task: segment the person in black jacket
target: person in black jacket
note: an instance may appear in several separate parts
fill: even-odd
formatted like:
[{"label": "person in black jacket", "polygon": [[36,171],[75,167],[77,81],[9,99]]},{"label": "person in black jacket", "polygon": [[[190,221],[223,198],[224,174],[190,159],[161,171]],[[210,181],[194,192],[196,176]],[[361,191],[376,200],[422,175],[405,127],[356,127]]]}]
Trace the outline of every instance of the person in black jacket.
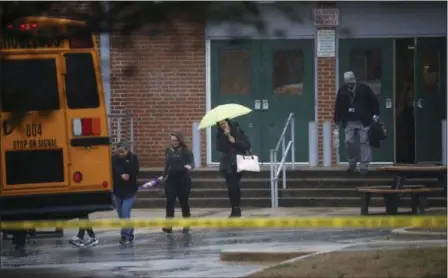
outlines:
[{"label": "person in black jacket", "polygon": [[[193,153],[188,148],[184,141],[184,137],[181,131],[175,131],[171,133],[171,146],[165,150],[165,164],[163,176],[165,186],[166,208],[166,218],[174,218],[176,198],[178,199],[181,207],[183,217],[186,218],[190,217],[190,207],[188,201],[191,189],[191,182],[190,171],[195,167]],[[172,233],[172,228],[164,227],[162,230],[167,233]],[[190,229],[184,226],[183,231],[185,234]]]},{"label": "person in black jacket", "polygon": [[223,175],[226,181],[231,209],[230,217],[241,217],[240,201],[241,197],[240,188],[241,173],[237,173],[236,154],[246,154],[250,152],[251,146],[248,138],[237,122],[227,119],[217,123],[216,144],[217,151],[221,152],[220,171]]},{"label": "person in black jacket", "polygon": [[[120,219],[129,219],[131,216],[131,210],[136,198],[137,190],[138,192],[137,176],[139,172],[139,161],[137,155],[133,153],[129,150],[129,146],[127,142],[120,142],[117,146],[116,154],[112,157],[113,177],[114,186],[113,190],[116,210]],[[121,235],[120,244],[128,244],[134,241],[134,229],[125,228],[121,230]]]},{"label": "person in black jacket", "polygon": [[[357,163],[360,162],[360,170],[362,174],[367,174],[369,164],[371,160],[371,148],[369,140],[369,128],[373,121],[378,121],[379,111],[379,103],[375,94],[367,84],[357,82],[353,72],[349,71],[344,73],[344,85],[338,91],[335,104],[334,115],[334,119],[335,124],[341,124],[345,131],[345,139],[346,155],[349,165],[348,172],[355,172]],[[359,135],[360,143],[360,149],[356,143],[356,135]]]}]

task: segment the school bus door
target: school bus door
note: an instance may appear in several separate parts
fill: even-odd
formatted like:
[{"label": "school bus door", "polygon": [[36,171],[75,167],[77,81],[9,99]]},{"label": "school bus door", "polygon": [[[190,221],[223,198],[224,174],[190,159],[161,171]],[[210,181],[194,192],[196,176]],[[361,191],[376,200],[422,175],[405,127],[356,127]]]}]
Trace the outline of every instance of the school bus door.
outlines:
[{"label": "school bus door", "polygon": [[2,107],[1,112],[2,127],[1,140],[2,145],[1,164],[5,166],[2,178],[1,188],[3,196],[52,192],[56,192],[55,188],[64,188],[69,186],[69,174],[66,169],[69,164],[65,114],[65,102],[62,96],[63,80],[62,59],[60,55],[41,54],[43,55],[10,55],[4,58],[1,62]]},{"label": "school bus door", "polygon": [[71,183],[71,191],[77,191],[88,190],[92,191],[103,190],[110,190],[112,186],[111,162],[110,149],[110,141],[108,133],[108,128],[107,115],[102,86],[102,81],[99,72],[99,63],[97,53],[88,51],[90,52],[77,52],[64,54],[65,68],[66,121],[68,139],[70,143],[69,151],[70,163],[70,176],[79,180]]}]

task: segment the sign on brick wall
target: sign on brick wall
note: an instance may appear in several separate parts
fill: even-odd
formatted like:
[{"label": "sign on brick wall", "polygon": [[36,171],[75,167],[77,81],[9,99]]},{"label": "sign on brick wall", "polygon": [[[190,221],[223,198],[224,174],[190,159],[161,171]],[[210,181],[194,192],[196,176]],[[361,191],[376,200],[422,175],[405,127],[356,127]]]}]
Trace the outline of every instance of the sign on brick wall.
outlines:
[{"label": "sign on brick wall", "polygon": [[324,29],[320,30],[317,30],[317,57],[335,57],[336,46],[335,41],[335,30],[333,29]]},{"label": "sign on brick wall", "polygon": [[321,8],[319,9],[313,9],[313,13],[314,25],[317,27],[335,27],[339,25],[339,9],[335,8]]}]

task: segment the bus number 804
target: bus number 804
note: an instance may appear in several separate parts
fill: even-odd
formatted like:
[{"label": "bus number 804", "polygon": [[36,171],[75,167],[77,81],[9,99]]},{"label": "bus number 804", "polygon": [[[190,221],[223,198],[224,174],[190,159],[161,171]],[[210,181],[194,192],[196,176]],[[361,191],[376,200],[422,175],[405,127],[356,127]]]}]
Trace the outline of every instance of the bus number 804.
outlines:
[{"label": "bus number 804", "polygon": [[29,137],[33,137],[42,136],[42,125],[40,124],[27,124],[26,127],[26,136]]}]

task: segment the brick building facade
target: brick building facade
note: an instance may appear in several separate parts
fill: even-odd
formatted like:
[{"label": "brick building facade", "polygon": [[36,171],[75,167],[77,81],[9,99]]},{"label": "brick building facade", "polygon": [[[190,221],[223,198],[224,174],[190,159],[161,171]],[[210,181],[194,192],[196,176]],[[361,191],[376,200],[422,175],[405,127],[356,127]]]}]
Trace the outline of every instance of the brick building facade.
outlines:
[{"label": "brick building facade", "polygon": [[[238,33],[246,39],[246,45],[237,47],[226,42],[232,37],[224,30],[235,30],[235,26],[226,28],[222,26],[199,26],[179,21],[179,32],[152,38],[139,33],[133,36],[133,46],[125,49],[120,48],[123,38],[111,37],[111,113],[131,112],[135,121],[135,150],[140,154],[143,167],[162,166],[162,152],[168,141],[167,135],[170,129],[181,128],[190,139],[193,121],[199,121],[207,110],[221,103],[238,102],[253,108],[254,102],[269,103],[269,111],[254,111],[253,115],[241,120],[242,124],[252,137],[261,156],[267,157],[268,150],[274,147],[289,112],[294,112],[296,116],[296,150],[296,161],[308,163],[307,121],[315,121],[318,125],[317,151],[319,164],[323,164],[323,145],[322,124],[326,121],[331,121],[336,92],[342,72],[349,69],[354,70],[359,79],[371,85],[378,95],[382,112],[382,118],[390,134],[382,149],[374,151],[374,163],[390,163],[399,160],[397,140],[402,140],[397,129],[397,110],[390,103],[399,102],[397,71],[397,45],[410,38],[422,51],[429,46],[439,47],[440,53],[446,50],[446,44],[436,44],[437,39],[446,37],[446,26],[435,22],[446,17],[446,9],[441,13],[440,4],[397,4],[393,5],[369,3],[359,4],[309,3],[297,9],[305,20],[298,25],[272,14],[267,19],[271,25],[287,30],[282,39],[257,36],[246,28],[240,28]],[[301,54],[297,54],[302,64],[297,69],[302,89],[297,96],[276,95],[266,88],[274,85],[282,77],[275,77],[276,66],[273,60],[279,49],[289,49],[286,55],[294,55],[294,47],[300,48]],[[315,8],[338,8],[339,24],[335,27],[323,27],[336,30],[334,57],[317,57],[318,40],[316,27],[311,15]],[[203,164],[217,163],[213,140],[214,130],[207,135],[203,130],[201,153]],[[437,160],[441,150],[435,149],[431,158],[423,151],[418,159],[420,146],[416,145],[416,160]],[[344,162],[342,145],[339,150],[332,148],[332,164]],[[428,53],[415,52],[414,63],[425,63],[429,63]],[[430,81],[429,73],[420,72],[416,77],[415,85]],[[440,119],[433,117],[432,122],[438,131],[431,131],[436,139],[441,137]],[[249,86],[253,89],[237,88],[244,78],[257,81]],[[250,77],[242,77],[242,62],[248,60]],[[438,80],[440,92],[446,96],[446,79]],[[438,73],[446,72],[446,64],[441,60],[438,66]],[[412,24],[414,18],[426,18],[418,27]],[[416,124],[423,130],[429,123],[417,119]],[[221,85],[226,76],[232,76],[231,84]],[[432,41],[419,39],[423,37],[432,37]],[[382,16],[382,22],[378,22],[374,17]],[[222,68],[233,64],[233,70]],[[269,5],[264,5],[263,10],[269,10]],[[233,94],[225,93],[232,87]],[[126,75],[127,70],[134,73],[130,76]],[[289,62],[297,58],[290,56]],[[285,75],[295,75],[294,71]],[[260,60],[257,55],[263,56]]]},{"label": "brick building facade", "polygon": [[[162,167],[164,147],[168,144],[168,134],[171,129],[182,129],[190,142],[192,133],[192,122],[200,120],[206,111],[221,103],[236,102],[255,108],[257,102],[269,104],[269,109],[256,111],[241,119],[244,128],[251,136],[256,149],[265,157],[278,139],[288,114],[294,111],[296,119],[296,161],[308,164],[308,121],[315,121],[318,125],[317,148],[319,165],[323,164],[323,145],[322,124],[326,121],[331,121],[335,96],[343,71],[352,69],[360,80],[369,83],[378,95],[382,113],[381,118],[389,132],[389,137],[383,144],[382,148],[374,151],[374,163],[388,163],[399,161],[399,147],[404,140],[398,129],[401,83],[399,65],[405,63],[398,60],[396,53],[415,48],[412,64],[416,72],[414,79],[415,101],[423,100],[427,103],[446,103],[446,59],[446,3],[353,3],[349,2],[323,3],[299,3],[296,12],[302,14],[302,23],[293,22],[270,10],[269,4],[262,7],[269,27],[268,34],[261,35],[247,27],[237,26],[200,26],[179,20],[176,32],[168,32],[156,37],[150,37],[144,31],[126,38],[110,36],[110,110],[112,114],[133,113],[135,149],[140,156],[142,167]],[[439,122],[446,119],[446,106],[436,115],[430,105],[428,110],[416,110],[415,161],[439,160],[441,142],[426,144],[422,138],[429,135],[434,140],[440,140],[443,129]],[[318,37],[312,16],[314,8],[338,8],[338,27],[324,27],[336,31],[334,57],[317,57]],[[202,131],[201,157],[203,166],[217,161],[213,140],[213,132]],[[299,83],[300,91],[295,95],[279,95],[271,91],[282,78],[286,82]],[[444,97],[435,99],[423,94],[425,84],[432,82],[438,89],[437,96]],[[343,143],[338,150],[332,149],[332,163],[343,163]],[[291,80],[276,76],[274,72],[291,66],[296,68],[283,74],[293,76]],[[279,68],[274,59],[281,49],[287,50],[281,55],[288,57]],[[237,47],[229,42],[235,35],[245,37],[245,43]],[[129,40],[128,47],[122,48],[124,40]],[[283,34],[282,39],[277,38],[279,28]],[[396,48],[400,45],[407,45],[406,50]],[[237,34],[229,34],[228,30],[238,30]],[[226,86],[220,84],[230,76]],[[428,151],[428,145],[434,146],[434,150]],[[435,74],[442,77],[433,81]],[[301,65],[292,65],[297,59]],[[415,24],[416,17],[420,19],[419,24]],[[251,83],[246,87],[239,83]],[[227,93],[230,87],[235,92]],[[243,77],[245,71],[251,73]],[[343,142],[343,133],[339,141]]]},{"label": "brick building facade", "polygon": [[[134,120],[134,131],[135,151],[141,156],[141,164],[146,167],[161,166],[164,150],[169,140],[169,132],[173,129],[180,129],[185,132],[186,138],[191,138],[191,122],[199,121],[205,112],[205,48],[203,27],[179,22],[179,33],[170,33],[153,38],[140,34],[136,34],[128,38],[112,36],[110,53],[111,63],[111,114],[132,113]],[[132,46],[122,47],[122,40],[128,40],[132,39]],[[205,144],[202,151],[205,161]]]}]

